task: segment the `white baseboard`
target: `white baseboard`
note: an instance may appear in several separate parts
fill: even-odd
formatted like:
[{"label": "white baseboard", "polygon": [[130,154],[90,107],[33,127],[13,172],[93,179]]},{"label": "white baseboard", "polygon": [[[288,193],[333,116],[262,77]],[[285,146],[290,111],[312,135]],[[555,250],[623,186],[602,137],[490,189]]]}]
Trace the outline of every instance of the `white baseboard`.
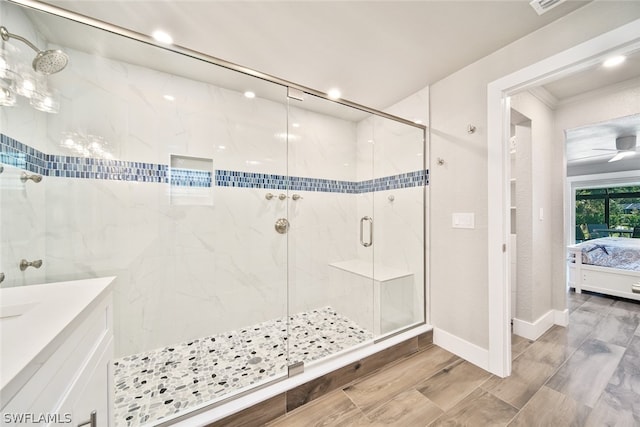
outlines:
[{"label": "white baseboard", "polygon": [[513,319],[513,333],[519,336],[532,340],[536,340],[555,324],[562,326],[567,326],[569,323],[569,317],[568,308],[563,311],[555,310],[550,310],[532,323],[516,318]]},{"label": "white baseboard", "polygon": [[438,328],[434,328],[433,333],[433,343],[481,368],[485,370],[489,370],[489,351]]}]

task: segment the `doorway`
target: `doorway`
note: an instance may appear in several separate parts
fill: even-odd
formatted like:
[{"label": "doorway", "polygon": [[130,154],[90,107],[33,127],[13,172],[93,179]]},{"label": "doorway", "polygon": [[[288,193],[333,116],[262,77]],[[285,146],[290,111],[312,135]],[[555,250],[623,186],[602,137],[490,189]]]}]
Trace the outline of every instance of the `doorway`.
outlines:
[{"label": "doorway", "polygon": [[[510,101],[509,97],[524,90],[588,69],[614,53],[619,54],[634,52],[640,48],[640,20],[631,23],[539,62],[488,84],[488,137],[489,143],[488,166],[488,219],[488,252],[489,264],[488,272],[489,294],[489,370],[496,375],[509,376],[511,369],[511,304],[509,243],[511,231],[510,222],[511,208],[510,204],[509,145],[510,128],[509,123]],[[554,319],[554,323],[562,322],[563,319]],[[560,247],[567,240],[564,235]]]}]

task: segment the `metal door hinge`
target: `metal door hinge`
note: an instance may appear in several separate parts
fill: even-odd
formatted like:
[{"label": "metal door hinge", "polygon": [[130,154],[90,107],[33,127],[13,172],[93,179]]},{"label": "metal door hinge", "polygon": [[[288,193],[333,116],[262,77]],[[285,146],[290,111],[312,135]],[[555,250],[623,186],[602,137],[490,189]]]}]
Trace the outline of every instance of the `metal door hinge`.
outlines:
[{"label": "metal door hinge", "polygon": [[304,92],[298,89],[292,88],[293,87],[288,87],[287,95],[289,99],[290,98],[295,99],[300,101],[304,101]]}]

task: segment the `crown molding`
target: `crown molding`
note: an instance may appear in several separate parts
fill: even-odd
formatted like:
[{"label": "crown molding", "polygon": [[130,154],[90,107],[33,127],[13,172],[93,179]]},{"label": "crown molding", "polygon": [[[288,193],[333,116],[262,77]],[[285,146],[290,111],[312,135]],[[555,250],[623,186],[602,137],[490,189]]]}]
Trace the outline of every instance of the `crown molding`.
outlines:
[{"label": "crown molding", "polygon": [[529,93],[539,100],[552,110],[555,110],[561,101],[552,94],[547,89],[542,86],[538,86],[533,88],[529,89]]}]

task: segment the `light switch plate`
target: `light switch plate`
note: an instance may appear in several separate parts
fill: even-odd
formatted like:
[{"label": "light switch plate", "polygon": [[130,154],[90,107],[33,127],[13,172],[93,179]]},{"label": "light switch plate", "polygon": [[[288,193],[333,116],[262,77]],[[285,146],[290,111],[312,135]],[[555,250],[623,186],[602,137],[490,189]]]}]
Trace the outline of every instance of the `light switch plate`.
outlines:
[{"label": "light switch plate", "polygon": [[452,213],[452,228],[458,228],[475,229],[475,213]]}]

